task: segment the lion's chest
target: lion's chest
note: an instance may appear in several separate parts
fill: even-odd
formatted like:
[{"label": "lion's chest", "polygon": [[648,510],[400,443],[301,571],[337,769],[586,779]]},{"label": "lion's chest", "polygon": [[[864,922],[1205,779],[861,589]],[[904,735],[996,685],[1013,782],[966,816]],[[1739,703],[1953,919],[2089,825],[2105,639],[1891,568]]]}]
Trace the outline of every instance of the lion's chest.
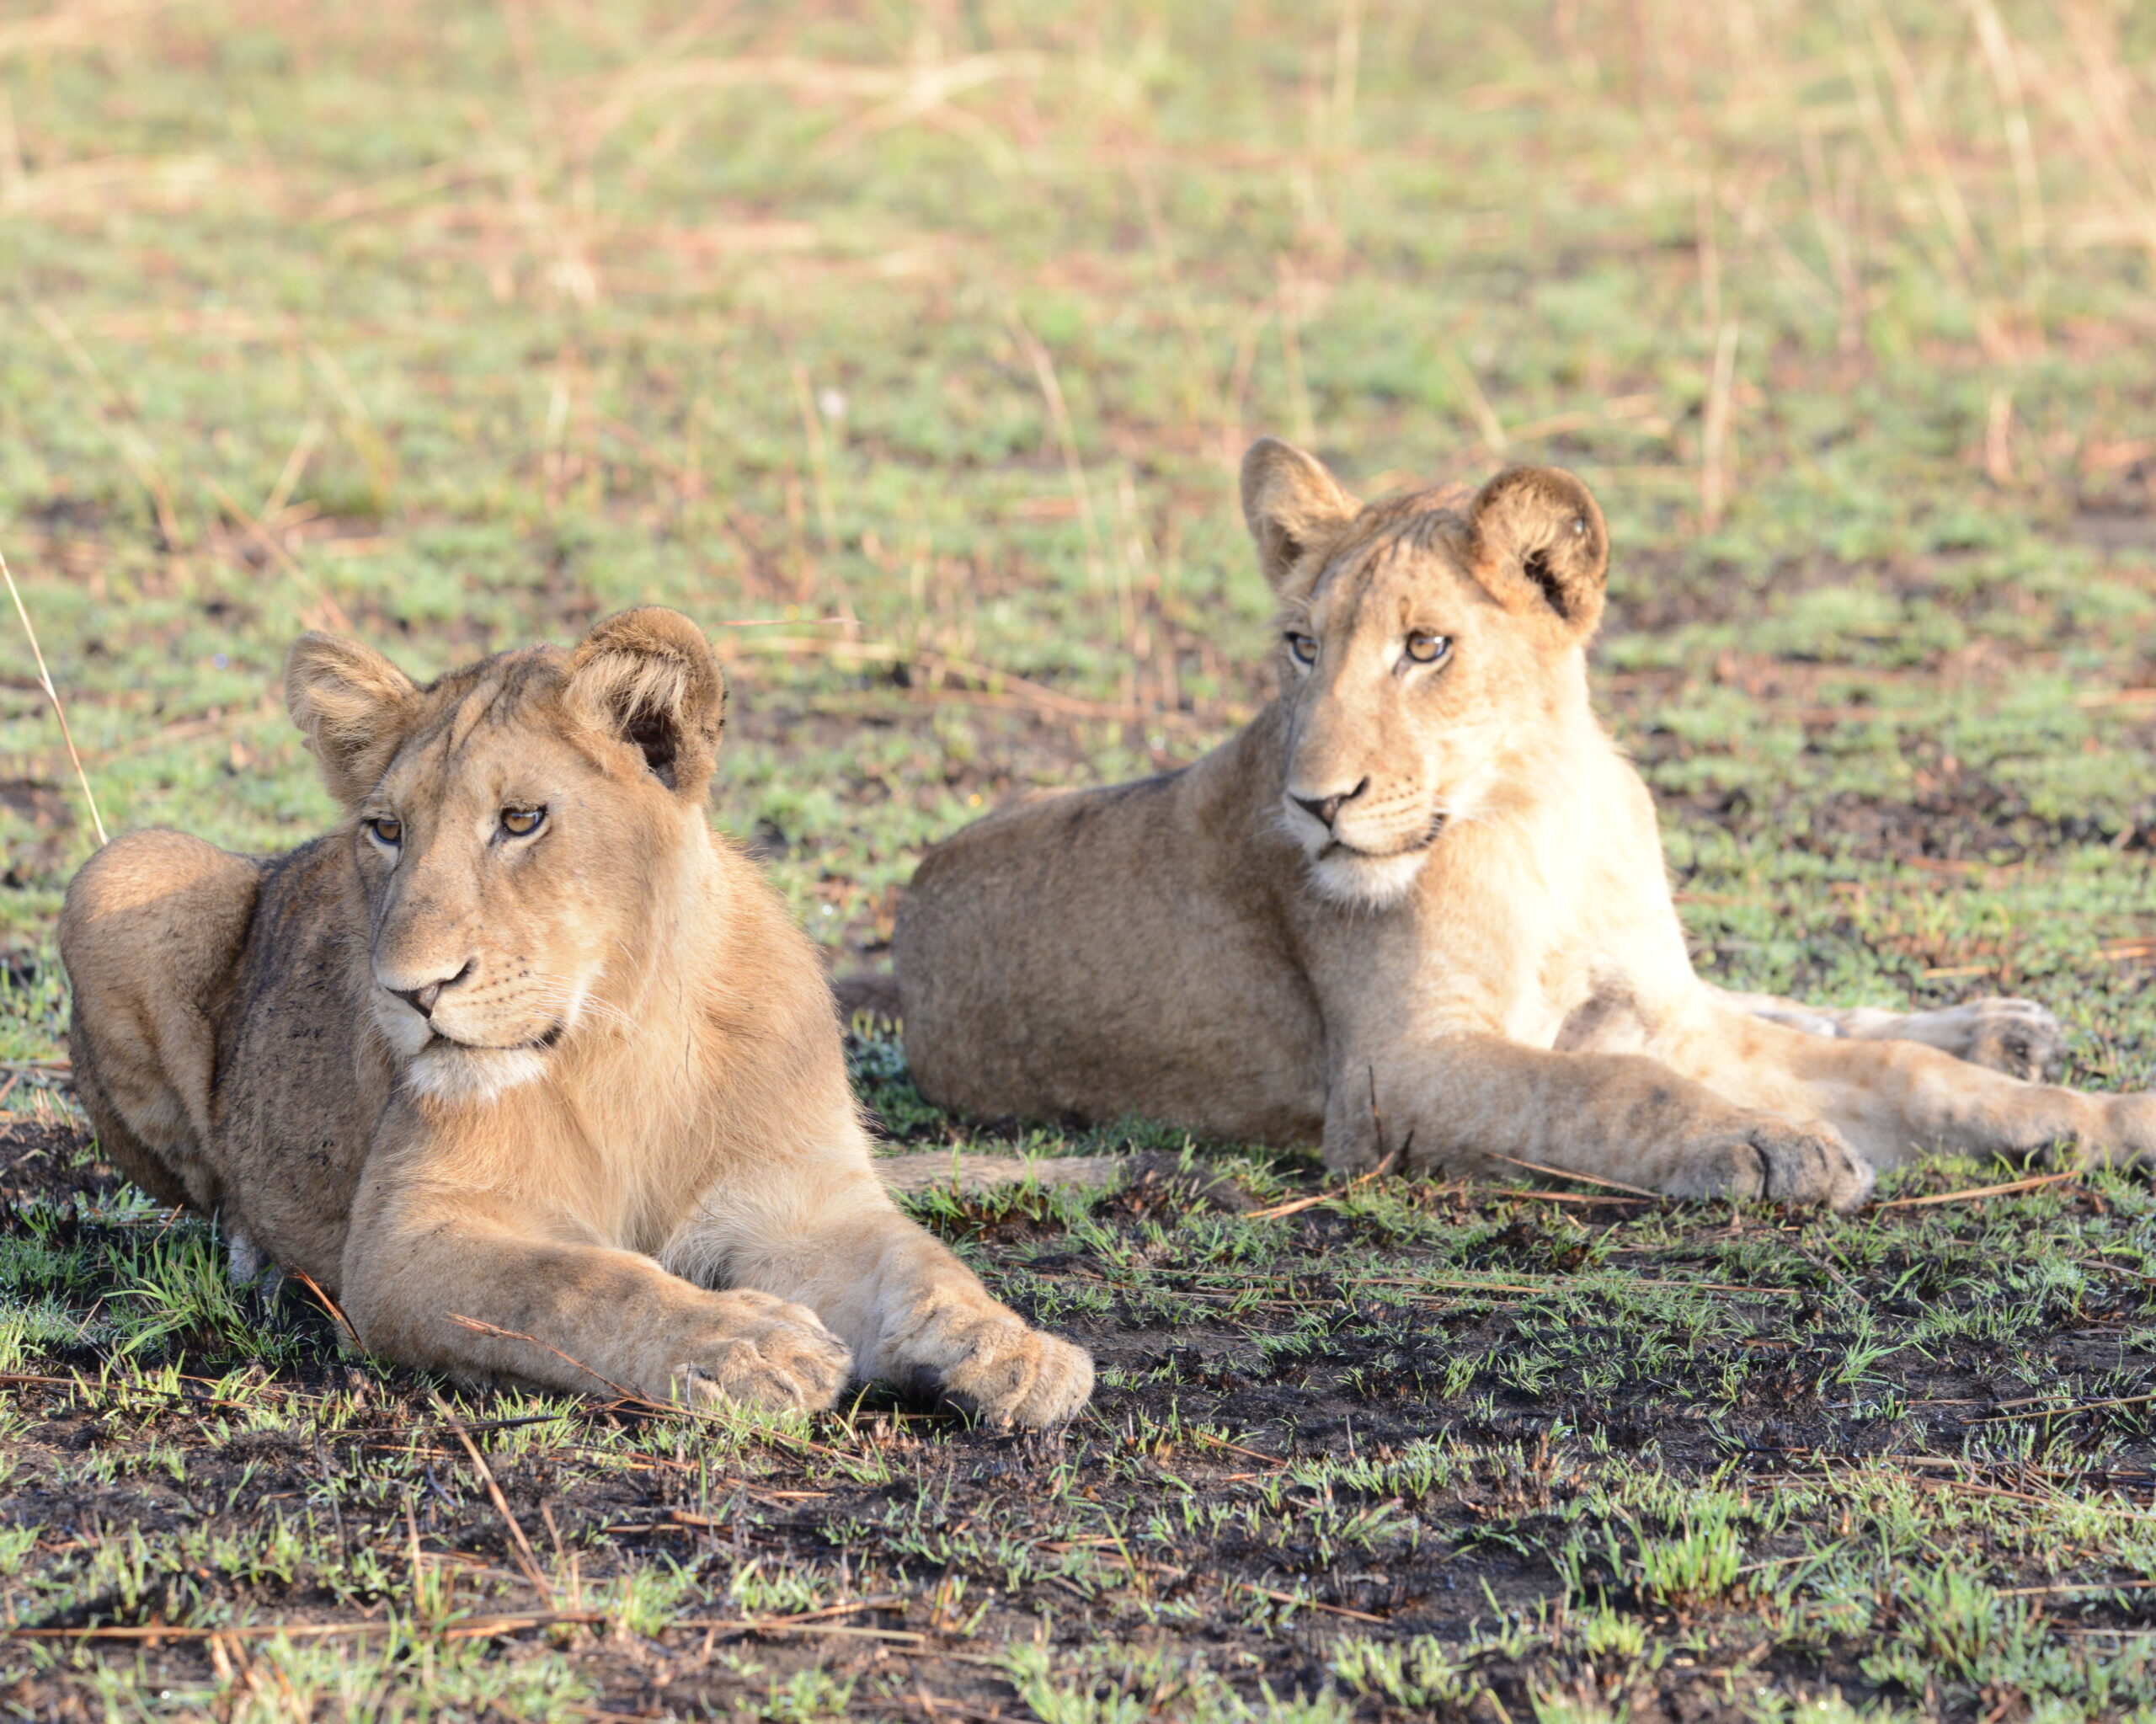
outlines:
[{"label": "lion's chest", "polygon": [[1605,953],[1567,942],[1524,955],[1513,968],[1502,1017],[1506,1038],[1524,1045],[1566,1051],[1633,1052],[1642,1050],[1652,1037],[1656,1019],[1631,976]]}]

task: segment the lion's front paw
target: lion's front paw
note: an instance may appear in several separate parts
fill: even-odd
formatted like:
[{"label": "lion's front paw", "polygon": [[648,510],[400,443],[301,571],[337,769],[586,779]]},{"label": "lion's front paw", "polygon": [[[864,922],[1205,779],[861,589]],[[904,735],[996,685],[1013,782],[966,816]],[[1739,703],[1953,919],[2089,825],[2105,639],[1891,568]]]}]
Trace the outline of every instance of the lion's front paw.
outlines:
[{"label": "lion's front paw", "polygon": [[814,1411],[830,1407],[851,1376],[851,1353],[810,1309],[745,1289],[718,1295],[726,1309],[711,1333],[700,1340],[696,1356],[680,1364],[673,1373],[673,1396],[692,1405],[732,1402]]},{"label": "lion's front paw", "polygon": [[1673,1195],[1754,1198],[1797,1204],[1822,1204],[1838,1212],[1854,1209],[1870,1195],[1876,1173],[1832,1127],[1822,1124],[1805,1127],[1766,1118],[1716,1133],[1693,1147],[1682,1172],[1669,1187]]},{"label": "lion's front paw", "polygon": [[980,1326],[961,1357],[944,1369],[941,1386],[947,1396],[999,1427],[1042,1429],[1065,1423],[1084,1407],[1093,1385],[1093,1362],[1086,1350],[1032,1327],[1014,1316],[1006,1316]]}]

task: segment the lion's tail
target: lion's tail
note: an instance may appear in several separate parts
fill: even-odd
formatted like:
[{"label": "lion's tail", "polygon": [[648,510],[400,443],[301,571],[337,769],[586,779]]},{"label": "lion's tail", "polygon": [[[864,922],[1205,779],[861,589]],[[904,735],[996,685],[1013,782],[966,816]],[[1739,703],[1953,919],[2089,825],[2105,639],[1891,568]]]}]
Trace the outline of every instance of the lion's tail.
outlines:
[{"label": "lion's tail", "polygon": [[940,1189],[974,1193],[1029,1181],[1039,1185],[1108,1189],[1120,1187],[1139,1172],[1144,1159],[1126,1155],[1028,1158],[1014,1156],[929,1151],[879,1157],[874,1165],[889,1188],[903,1193],[917,1193]]},{"label": "lion's tail", "polygon": [[888,1187],[899,1193],[915,1194],[939,1189],[974,1194],[1029,1181],[1041,1186],[1115,1191],[1182,1191],[1185,1199],[1203,1207],[1235,1214],[1254,1208],[1254,1199],[1236,1182],[1182,1158],[1157,1153],[1033,1157],[946,1150],[909,1153],[878,1158],[875,1165]]}]

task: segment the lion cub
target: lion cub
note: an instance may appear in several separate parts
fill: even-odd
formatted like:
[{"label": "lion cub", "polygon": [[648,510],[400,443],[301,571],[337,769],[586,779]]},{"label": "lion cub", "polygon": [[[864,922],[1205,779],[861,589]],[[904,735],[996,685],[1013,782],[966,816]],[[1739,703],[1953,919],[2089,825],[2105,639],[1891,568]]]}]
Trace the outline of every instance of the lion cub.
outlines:
[{"label": "lion cub", "polygon": [[1267,439],[1243,463],[1243,510],[1280,608],[1278,696],[1246,729],[1187,769],[1111,788],[1050,797],[997,811],[927,854],[899,910],[894,950],[906,1054],[926,1096],[974,1116],[1147,1117],[1227,1139],[1323,1145],[1328,1166],[1510,1174],[1520,1164],[1597,1176],[1676,1194],[1740,1193],[1854,1207],[1881,1168],[1933,1149],[2020,1156],[2067,1143],[2092,1160],[2141,1158],[2156,1149],[2156,1096],[2080,1094],[1978,1066],[2040,1077],[2061,1048],[2057,1022],[2028,1001],[1995,1000],[1917,1015],[1837,1011],[1720,991],[1694,976],[1672,901],[1649,793],[1590,710],[1584,649],[1602,614],[1609,546],[1601,511],[1577,478],[1547,467],[1506,471],[1475,494],[1431,491],[1363,507],[1311,456]]},{"label": "lion cub", "polygon": [[824,1408],[856,1374],[946,1393],[997,1423],[1049,1427],[1082,1407],[1093,1375],[1085,1352],[1028,1326],[886,1195],[848,1086],[830,996],[811,947],[750,863],[709,832],[704,807],[723,721],[724,683],[708,641],[680,614],[645,608],[603,621],[571,653],[543,647],[497,655],[422,688],[363,645],[310,633],[289,654],[286,700],[346,818],[330,835],[274,858],[239,857],[175,832],[144,831],[109,844],[72,883],[59,938],[75,994],[70,1043],[77,1083],[107,1155],[156,1197],[218,1215],[228,1233],[332,1291],[368,1349],[402,1363],[564,1389]]}]

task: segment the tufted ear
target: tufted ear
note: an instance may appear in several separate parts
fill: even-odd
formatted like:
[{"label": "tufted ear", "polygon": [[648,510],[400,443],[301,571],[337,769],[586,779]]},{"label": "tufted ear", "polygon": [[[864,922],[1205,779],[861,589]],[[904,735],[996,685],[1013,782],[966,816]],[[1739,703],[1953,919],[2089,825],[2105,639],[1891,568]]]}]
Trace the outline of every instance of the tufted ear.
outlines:
[{"label": "tufted ear", "polygon": [[1560,468],[1520,467],[1502,472],[1484,486],[1468,509],[1468,559],[1470,568],[1499,601],[1515,611],[1532,608],[1553,616],[1568,640],[1582,641],[1593,633],[1602,616],[1609,553],[1607,530],[1601,511],[1582,481]]},{"label": "tufted ear", "polygon": [[712,769],[723,721],[726,691],[723,673],[707,638],[690,618],[670,609],[651,606],[620,613],[598,622],[574,651],[564,700],[572,717],[639,750],[646,767],[671,790],[701,801]]},{"label": "tufted ear", "polygon": [[1259,440],[1246,451],[1241,470],[1241,497],[1246,526],[1258,549],[1263,574],[1278,597],[1286,601],[1302,598],[1315,582],[1322,563],[1322,553],[1339,530],[1355,517],[1360,507],[1316,458],[1290,444],[1270,437]]},{"label": "tufted ear", "polygon": [[286,656],[285,689],[288,711],[317,759],[328,791],[344,807],[355,808],[373,790],[406,736],[417,707],[418,689],[411,679],[381,654],[355,641],[312,631],[296,640]]}]

